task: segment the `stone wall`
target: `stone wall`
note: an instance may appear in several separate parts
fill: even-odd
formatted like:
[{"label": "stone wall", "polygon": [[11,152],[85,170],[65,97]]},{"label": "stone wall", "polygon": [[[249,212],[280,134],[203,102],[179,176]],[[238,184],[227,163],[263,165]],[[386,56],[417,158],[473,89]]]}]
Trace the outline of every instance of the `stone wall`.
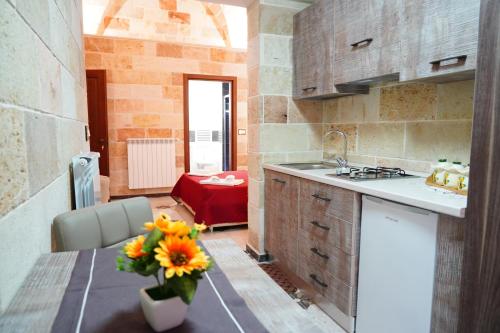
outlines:
[{"label": "stone wall", "polygon": [[[370,165],[395,166],[413,171],[428,172],[432,163],[441,158],[446,158],[450,161],[460,161],[464,164],[469,164],[471,141],[471,131],[473,108],[474,80],[441,84],[418,83],[406,84],[394,84],[371,88],[369,95],[360,95],[329,100],[324,102],[324,133],[332,128],[336,128],[346,132],[348,139],[348,161]],[[324,143],[324,159],[332,159],[343,152],[343,141],[339,136],[333,135],[328,137]]]},{"label": "stone wall", "polygon": [[0,291],[0,312],[4,309],[40,254],[51,251],[51,223],[55,216],[70,209],[69,163],[72,156],[89,149],[84,137],[84,127],[87,123],[86,88],[83,61],[81,22],[81,1],[52,0],[42,1],[0,0],[0,191],[0,234],[2,238],[0,245],[1,258]]},{"label": "stone wall", "polygon": [[292,52],[293,15],[307,6],[307,3],[283,0],[257,0],[248,9],[248,69],[249,85],[248,108],[248,124],[249,142],[248,149],[249,195],[248,209],[249,213],[249,236],[248,245],[258,252],[263,254],[264,246],[264,182],[262,164],[276,162],[317,160],[322,158],[322,130],[323,126],[322,101],[297,102],[292,100]]},{"label": "stone wall", "polygon": [[[108,116],[110,163],[110,195],[121,195],[166,192],[170,189],[128,190],[127,148],[126,143],[127,138],[158,137],[175,137],[179,140],[176,146],[176,165],[178,178],[184,171],[183,78],[183,73],[231,76],[237,77],[237,111],[238,115],[237,128],[247,129],[247,89],[246,50],[173,43],[168,43],[139,40],[85,36],[85,57],[87,69],[105,69],[107,80]],[[237,161],[239,169],[246,169],[247,161],[247,135],[238,135],[238,152]]]}]

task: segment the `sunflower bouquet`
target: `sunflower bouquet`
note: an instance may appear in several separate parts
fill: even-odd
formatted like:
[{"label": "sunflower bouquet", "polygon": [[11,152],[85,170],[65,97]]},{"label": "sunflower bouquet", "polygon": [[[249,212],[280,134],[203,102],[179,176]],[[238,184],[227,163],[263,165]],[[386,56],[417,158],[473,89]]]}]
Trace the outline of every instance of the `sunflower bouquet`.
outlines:
[{"label": "sunflower bouquet", "polygon": [[196,224],[192,227],[187,226],[184,221],[174,221],[166,214],[162,214],[153,222],[147,222],[144,226],[148,232],[146,236],[141,235],[124,246],[116,261],[118,270],[135,273],[145,276],[155,276],[158,286],[148,290],[148,294],[155,300],[161,300],[179,296],[185,304],[190,304],[196,291],[198,280],[202,278],[202,273],[211,268],[212,261],[196,243],[199,234],[207,227],[203,224]]}]

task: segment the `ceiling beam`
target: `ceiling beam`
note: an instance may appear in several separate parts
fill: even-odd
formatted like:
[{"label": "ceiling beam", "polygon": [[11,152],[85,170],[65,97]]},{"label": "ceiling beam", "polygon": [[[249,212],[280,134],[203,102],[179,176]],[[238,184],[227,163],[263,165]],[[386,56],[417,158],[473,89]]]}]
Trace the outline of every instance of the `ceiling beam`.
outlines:
[{"label": "ceiling beam", "polygon": [[96,35],[103,35],[110,23],[112,18],[114,17],[127,1],[128,0],[110,0],[107,5],[103,13],[101,21],[96,32]]}]

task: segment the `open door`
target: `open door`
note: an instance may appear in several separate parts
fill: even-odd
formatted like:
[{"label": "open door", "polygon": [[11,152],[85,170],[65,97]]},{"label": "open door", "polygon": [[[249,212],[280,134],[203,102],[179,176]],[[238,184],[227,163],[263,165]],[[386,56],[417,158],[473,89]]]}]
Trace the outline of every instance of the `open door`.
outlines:
[{"label": "open door", "polygon": [[230,77],[184,74],[184,116],[185,168],[186,172],[218,172],[236,170],[237,163],[236,108],[236,77]]},{"label": "open door", "polygon": [[90,138],[90,147],[91,151],[100,153],[99,163],[100,175],[109,176],[109,157],[108,134],[107,109],[106,78],[106,70],[86,70],[87,88],[88,115]]}]

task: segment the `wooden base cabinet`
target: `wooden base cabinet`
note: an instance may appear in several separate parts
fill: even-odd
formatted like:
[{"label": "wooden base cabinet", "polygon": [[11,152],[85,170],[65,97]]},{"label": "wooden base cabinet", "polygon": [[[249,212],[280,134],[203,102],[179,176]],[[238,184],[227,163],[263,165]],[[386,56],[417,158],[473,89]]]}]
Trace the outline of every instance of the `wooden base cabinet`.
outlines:
[{"label": "wooden base cabinet", "polygon": [[272,260],[276,261],[293,273],[297,273],[298,251],[297,243],[298,227],[298,199],[299,179],[295,177],[280,173],[270,171],[266,171],[265,179],[265,248]]},{"label": "wooden base cabinet", "polygon": [[356,295],[359,241],[360,205],[360,195],[355,192],[291,176],[277,172],[265,170],[265,247],[269,256],[288,272],[291,272],[311,290],[315,303],[321,307],[335,320],[347,330],[351,332],[354,328],[354,318],[356,311]]}]

